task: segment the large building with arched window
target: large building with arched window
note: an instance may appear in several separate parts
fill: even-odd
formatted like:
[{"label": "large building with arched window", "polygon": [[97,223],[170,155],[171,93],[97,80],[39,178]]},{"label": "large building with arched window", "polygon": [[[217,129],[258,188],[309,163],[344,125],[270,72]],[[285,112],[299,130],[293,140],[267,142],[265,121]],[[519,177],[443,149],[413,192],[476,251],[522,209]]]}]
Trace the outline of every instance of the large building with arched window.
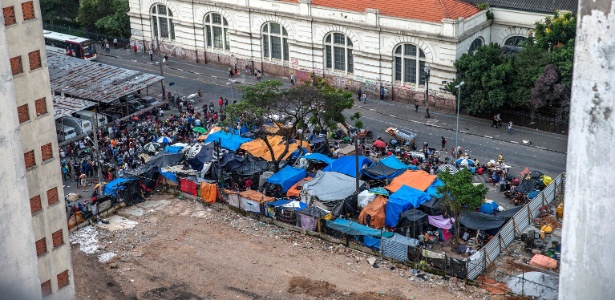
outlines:
[{"label": "large building with arched window", "polygon": [[[427,78],[431,103],[452,106],[451,95],[441,89],[446,83],[455,80],[454,61],[484,44],[497,43],[511,49],[521,46],[530,34],[535,22],[540,21],[557,10],[576,10],[577,0],[547,1],[536,4],[534,0],[417,0],[391,1],[271,0],[130,0],[132,39],[141,47],[152,47],[157,35],[162,51],[172,56],[203,63],[214,63],[260,70],[265,74],[286,75],[293,73],[298,81],[307,80],[312,76],[324,77],[333,85],[363,90],[376,94],[383,86],[389,99],[412,101],[424,99]],[[480,10],[479,3],[490,3],[490,8]]]}]

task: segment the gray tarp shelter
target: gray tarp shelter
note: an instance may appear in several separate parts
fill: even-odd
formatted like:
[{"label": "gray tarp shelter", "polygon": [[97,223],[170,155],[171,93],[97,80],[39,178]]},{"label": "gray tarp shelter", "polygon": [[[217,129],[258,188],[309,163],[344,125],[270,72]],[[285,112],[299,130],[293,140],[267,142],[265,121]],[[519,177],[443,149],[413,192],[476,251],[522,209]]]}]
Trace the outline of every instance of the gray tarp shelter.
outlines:
[{"label": "gray tarp shelter", "polygon": [[479,212],[463,212],[460,216],[460,223],[464,226],[470,229],[479,230],[487,230],[499,228],[504,224],[507,219],[502,217],[487,214]]},{"label": "gray tarp shelter", "polygon": [[[353,194],[356,190],[356,183],[355,178],[347,175],[336,172],[319,172],[311,181],[304,183],[302,190],[312,196],[316,196],[321,202],[330,202],[344,199]],[[360,186],[365,182],[360,181],[358,186]]]}]

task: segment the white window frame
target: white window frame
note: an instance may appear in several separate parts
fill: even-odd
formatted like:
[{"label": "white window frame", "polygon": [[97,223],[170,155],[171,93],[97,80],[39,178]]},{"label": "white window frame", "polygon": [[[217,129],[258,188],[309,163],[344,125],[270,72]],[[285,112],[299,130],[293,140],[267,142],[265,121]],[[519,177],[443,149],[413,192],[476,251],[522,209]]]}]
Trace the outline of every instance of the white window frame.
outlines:
[{"label": "white window frame", "polygon": [[[278,23],[274,22],[269,22],[264,24],[261,31],[262,37],[261,39],[262,43],[262,56],[264,59],[273,60],[289,61],[288,33],[285,27]],[[280,54],[279,57],[274,57],[273,48],[274,50],[274,42],[277,38],[279,42],[279,50]],[[273,32],[272,27],[276,26],[280,28],[279,33]]]},{"label": "white window frame", "polygon": [[[175,40],[175,29],[173,21],[173,14],[171,10],[166,6],[162,4],[154,4],[150,9],[150,14],[151,28],[153,35],[153,37],[157,36],[160,38],[168,38],[171,40]],[[161,21],[165,22],[168,30],[164,32],[161,31]],[[165,12],[164,15],[160,13],[161,8],[164,8]]]},{"label": "white window frame", "polygon": [[[203,22],[204,26],[204,33],[205,47],[210,49],[226,51],[230,51],[230,37],[228,21],[226,19],[221,13],[214,12],[210,12],[204,16]],[[219,18],[219,23],[213,20],[216,18]],[[216,39],[217,36],[220,39]]]},{"label": "white window frame", "polygon": [[[425,73],[426,59],[424,51],[417,45],[409,43],[404,43],[396,46],[393,50],[393,60],[392,65],[394,81],[403,84],[425,85]],[[414,64],[414,74],[410,74],[410,70],[412,61]],[[412,47],[414,47],[414,54],[412,54]]]},{"label": "white window frame", "polygon": [[[354,65],[353,44],[349,37],[342,33],[338,32],[330,32],[324,37],[323,61],[325,70],[349,73],[354,73]],[[343,38],[343,43],[341,43],[341,38]]]}]

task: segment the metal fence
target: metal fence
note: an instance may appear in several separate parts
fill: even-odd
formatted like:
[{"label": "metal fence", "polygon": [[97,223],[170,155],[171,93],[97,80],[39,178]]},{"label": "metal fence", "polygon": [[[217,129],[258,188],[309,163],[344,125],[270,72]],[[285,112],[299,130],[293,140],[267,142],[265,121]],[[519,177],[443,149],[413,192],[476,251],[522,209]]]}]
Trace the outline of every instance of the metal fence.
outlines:
[{"label": "metal fence", "polygon": [[561,193],[563,193],[565,186],[565,173],[561,173],[556,179],[539,194],[514,215],[484,247],[469,258],[467,262],[467,278],[473,280],[477,278],[487,267],[491,265],[504,249],[513,242],[515,238],[520,237],[522,232],[532,224],[532,220],[539,215],[539,209],[544,206],[549,204]]}]

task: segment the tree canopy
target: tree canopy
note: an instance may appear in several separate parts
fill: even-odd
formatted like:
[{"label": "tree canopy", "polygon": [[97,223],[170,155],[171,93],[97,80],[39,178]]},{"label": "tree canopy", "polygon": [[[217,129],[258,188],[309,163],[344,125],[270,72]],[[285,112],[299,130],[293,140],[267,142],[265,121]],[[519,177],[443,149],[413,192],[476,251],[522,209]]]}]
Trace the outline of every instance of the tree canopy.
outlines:
[{"label": "tree canopy", "polygon": [[99,31],[115,37],[130,37],[130,20],[127,14],[129,10],[129,4],[127,0],[82,0],[80,4],[77,20],[83,29],[89,31]]},{"label": "tree canopy", "polygon": [[225,112],[227,116],[224,125],[231,127],[247,127],[255,138],[261,139],[269,149],[274,167],[277,172],[280,163],[289,152],[289,143],[287,142],[283,152],[274,154],[269,138],[274,135],[282,136],[284,141],[290,141],[300,142],[304,140],[303,130],[310,124],[322,129],[331,129],[336,127],[337,122],[344,123],[346,119],[342,113],[344,109],[351,108],[353,104],[352,95],[341,90],[337,90],[325,85],[299,85],[287,90],[282,89],[282,83],[277,80],[267,80],[254,85],[240,88],[243,92],[241,101],[227,107]]},{"label": "tree canopy", "polygon": [[[443,195],[441,202],[455,219],[455,229],[457,230],[459,227],[460,216],[463,211],[473,211],[479,208],[485,197],[488,189],[482,185],[473,186],[472,181],[472,173],[468,170],[465,169],[458,172],[453,175],[448,172],[439,172],[438,177],[444,182],[444,186],[437,187],[438,192]],[[456,245],[458,241],[458,233],[454,236]]]},{"label": "tree canopy", "polygon": [[57,20],[74,20],[77,16],[79,8],[79,0],[41,0],[40,5],[42,16],[44,20],[52,23]]},{"label": "tree canopy", "polygon": [[516,53],[509,55],[503,53],[502,48],[496,44],[491,44],[480,47],[474,52],[464,54],[454,63],[458,73],[458,80],[447,85],[449,92],[455,92],[453,87],[463,80],[465,85],[461,92],[461,107],[471,114],[490,113],[498,111],[504,108],[530,110],[532,117],[536,111],[548,105],[555,106],[559,117],[565,117],[569,104],[574,52],[574,41],[576,30],[576,17],[569,13],[556,13],[555,15],[535,24],[534,30],[522,48],[515,48]]}]

